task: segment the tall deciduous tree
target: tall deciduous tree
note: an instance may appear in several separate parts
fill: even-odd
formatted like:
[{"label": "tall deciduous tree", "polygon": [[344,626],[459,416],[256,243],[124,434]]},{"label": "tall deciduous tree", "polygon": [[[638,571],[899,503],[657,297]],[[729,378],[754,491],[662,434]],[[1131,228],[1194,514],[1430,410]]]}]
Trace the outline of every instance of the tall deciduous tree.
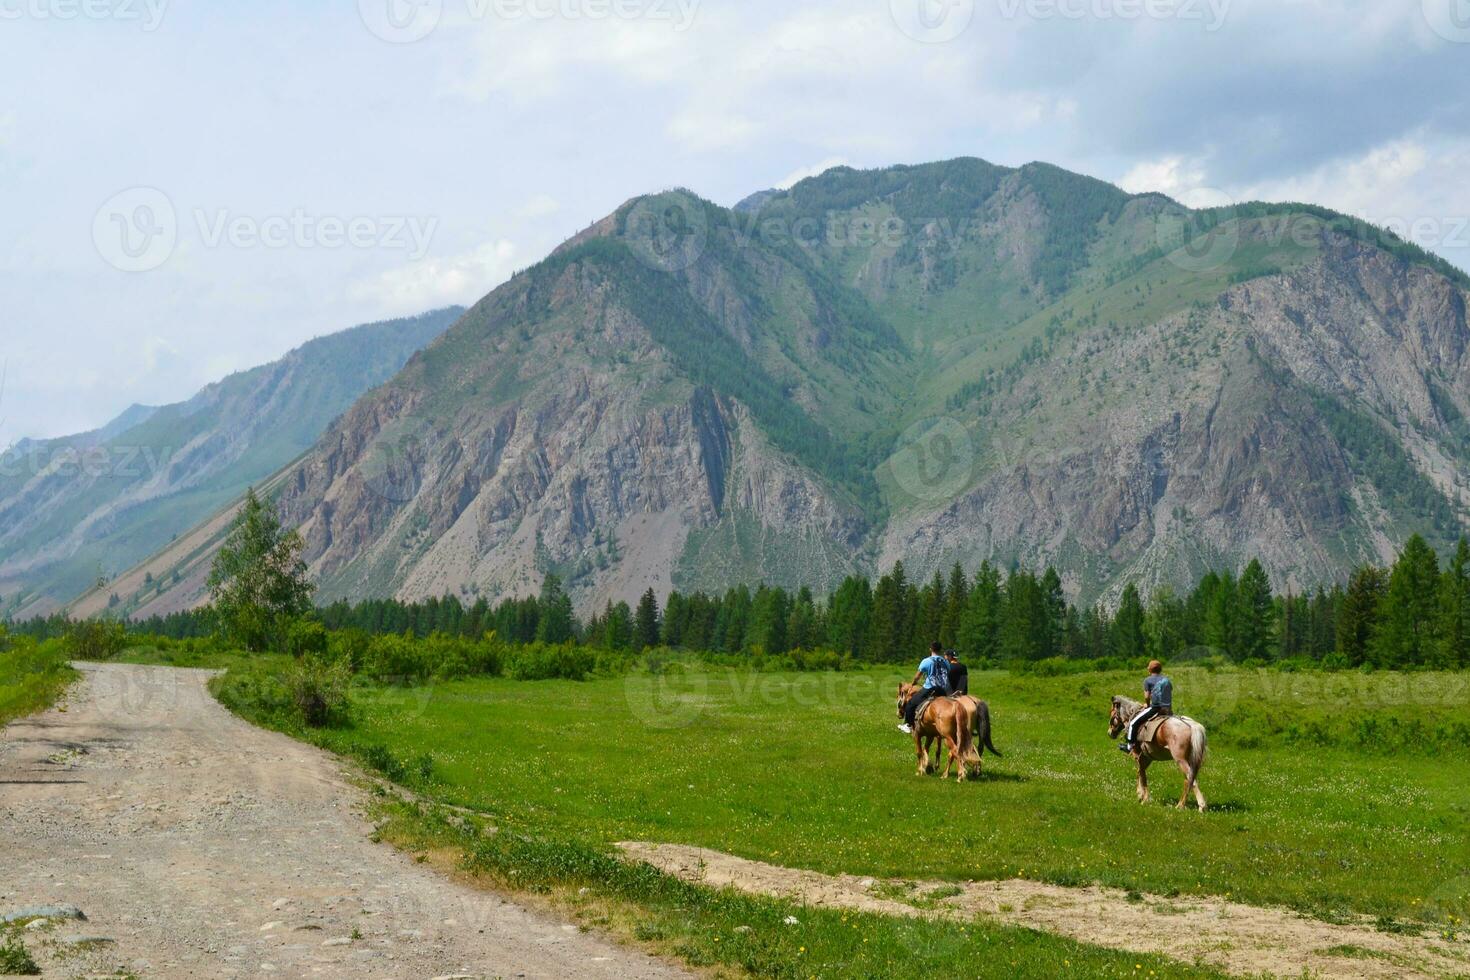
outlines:
[{"label": "tall deciduous tree", "polygon": [[253,652],[281,647],[290,622],[310,612],[314,588],[306,578],[307,568],[302,558],[303,544],[298,532],[284,529],[275,508],[264,501],[250,488],[212,567],[208,585],[221,628],[232,641]]}]

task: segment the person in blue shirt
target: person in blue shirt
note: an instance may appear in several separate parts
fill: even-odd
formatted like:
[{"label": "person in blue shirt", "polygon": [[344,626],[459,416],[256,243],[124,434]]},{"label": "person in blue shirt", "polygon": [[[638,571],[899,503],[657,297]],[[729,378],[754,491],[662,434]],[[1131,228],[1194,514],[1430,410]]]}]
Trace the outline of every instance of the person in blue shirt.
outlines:
[{"label": "person in blue shirt", "polygon": [[1154,717],[1172,715],[1172,680],[1162,672],[1162,665],[1157,659],[1148,664],[1148,675],[1143,683],[1146,707],[1135,716],[1128,725],[1126,738],[1119,750],[1130,753],[1136,750],[1135,736],[1145,722]]},{"label": "person in blue shirt", "polygon": [[930,648],[930,655],[921,662],[912,682],[915,686],[922,683],[922,690],[910,699],[905,709],[905,721],[897,727],[906,734],[912,734],[912,727],[919,710],[931,697],[948,695],[949,662],[943,654],[941,645],[935,641]]}]

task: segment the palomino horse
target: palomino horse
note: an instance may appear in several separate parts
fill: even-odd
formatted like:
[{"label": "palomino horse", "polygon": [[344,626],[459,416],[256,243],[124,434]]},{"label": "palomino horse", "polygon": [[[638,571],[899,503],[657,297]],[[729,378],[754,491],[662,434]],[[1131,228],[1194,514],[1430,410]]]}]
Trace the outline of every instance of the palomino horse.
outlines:
[{"label": "palomino horse", "polygon": [[[1137,795],[1141,803],[1149,803],[1150,796],[1146,773],[1151,761],[1172,757],[1184,777],[1184,786],[1177,808],[1184,808],[1192,789],[1200,812],[1205,812],[1207,804],[1197,782],[1207,749],[1206,729],[1197,722],[1182,716],[1171,716],[1161,724],[1150,741],[1140,745],[1134,753],[1138,769]],[[1144,705],[1123,696],[1113,696],[1111,704],[1109,737],[1116,740],[1132,719],[1143,709]]]},{"label": "palomino horse", "polygon": [[[970,774],[977,777],[980,773],[984,749],[989,749],[996,757],[1003,757],[991,742],[991,722],[988,704],[967,694],[950,696],[964,708],[970,720],[970,729],[972,737],[973,754],[969,761],[971,768]],[[926,739],[925,751],[935,751],[935,739]]]},{"label": "palomino horse", "polygon": [[[916,775],[925,775],[933,770],[925,743],[940,738],[949,751],[940,778],[948,779],[951,762],[957,765],[959,782],[967,778],[968,765],[975,760],[971,734],[972,719],[966,706],[951,698],[936,696],[927,701],[918,711],[913,727],[917,761]],[[921,691],[918,687],[906,684],[899,684],[897,704],[899,717],[903,717],[907,703]]]}]

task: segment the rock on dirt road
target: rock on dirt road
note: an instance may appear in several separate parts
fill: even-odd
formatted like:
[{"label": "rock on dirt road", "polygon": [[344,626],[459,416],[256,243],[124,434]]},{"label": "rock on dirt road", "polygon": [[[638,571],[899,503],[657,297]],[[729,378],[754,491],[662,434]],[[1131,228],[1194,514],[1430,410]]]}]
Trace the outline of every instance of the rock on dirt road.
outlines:
[{"label": "rock on dirt road", "polygon": [[366,799],[334,757],[281,735],[257,729],[227,712],[206,691],[208,672],[111,664],[82,666],[84,677],[62,707],[0,730],[0,912],[75,905],[86,919],[63,917],[21,934],[48,977],[131,971],[144,978],[342,977],[351,978],[515,977],[656,978],[683,976],[676,968],[590,935],[484,891],[462,886],[370,837],[372,827],[361,814]]}]

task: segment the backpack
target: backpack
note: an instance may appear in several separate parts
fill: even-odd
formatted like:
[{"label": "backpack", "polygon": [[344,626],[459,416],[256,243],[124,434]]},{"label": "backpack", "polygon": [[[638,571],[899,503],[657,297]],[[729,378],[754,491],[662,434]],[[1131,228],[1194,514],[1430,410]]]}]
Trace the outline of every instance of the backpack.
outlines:
[{"label": "backpack", "polygon": [[936,655],[931,658],[935,663],[932,676],[937,690],[946,695],[949,691],[949,672],[950,666],[947,660],[941,655]]}]

